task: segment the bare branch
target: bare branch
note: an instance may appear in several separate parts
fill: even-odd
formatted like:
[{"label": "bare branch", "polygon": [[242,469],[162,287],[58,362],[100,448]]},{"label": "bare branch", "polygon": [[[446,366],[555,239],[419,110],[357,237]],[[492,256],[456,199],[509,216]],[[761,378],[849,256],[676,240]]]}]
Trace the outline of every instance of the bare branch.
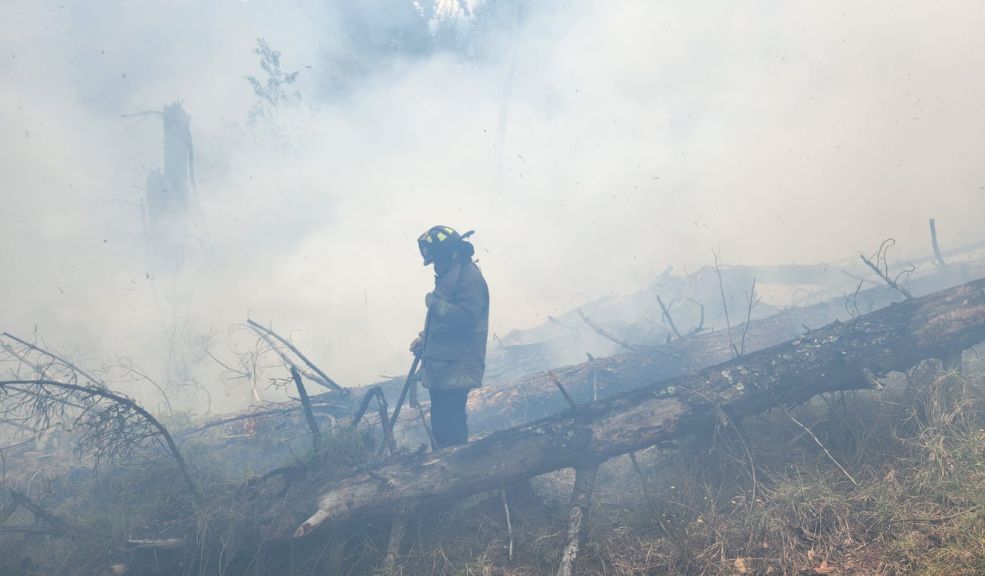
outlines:
[{"label": "bare branch", "polygon": [[382,394],[382,391],[379,386],[374,386],[367,391],[353,415],[350,425],[352,428],[356,427],[361,420],[368,408],[371,401],[375,396],[377,394]]},{"label": "bare branch", "polygon": [[904,274],[912,271],[915,267],[907,271],[902,272],[894,278],[889,277],[888,261],[886,257],[889,249],[895,245],[895,239],[889,238],[882,243],[877,251],[871,258],[867,258],[863,253],[859,255],[864,264],[868,267],[886,283],[891,288],[899,292],[908,300],[913,298],[911,293],[898,283],[899,278]]},{"label": "bare branch", "polygon": [[285,346],[293,353],[309,368],[319,377],[309,377],[309,379],[319,383],[328,388],[343,393],[349,392],[329,377],[303,354],[300,350],[287,340],[271,330],[248,318],[247,323],[252,328],[259,334],[272,337]]},{"label": "bare branch", "polygon": [[799,421],[788,412],[785,413],[791,421],[805,431],[823,451],[826,455],[841,471],[852,483],[853,485],[858,486],[859,484],[851,475],[834,457],[810,429]]},{"label": "bare branch", "polygon": [[639,351],[638,347],[630,344],[618,338],[594,323],[589,316],[588,316],[579,308],[577,311],[582,320],[597,333],[603,337],[631,351]]},{"label": "bare branch", "polygon": [[847,293],[843,295],[845,306],[847,312],[852,319],[862,315],[857,304],[857,298],[861,290],[863,284],[863,280],[859,280],[858,284],[854,292],[850,297]]},{"label": "bare branch", "polygon": [[733,340],[731,327],[725,292],[719,252],[713,250],[714,262],[714,269],[718,280],[728,334],[730,348],[733,352],[733,356],[737,358],[740,354]]},{"label": "bare branch", "polygon": [[691,302],[698,306],[700,310],[700,316],[698,324],[692,330],[688,332],[686,336],[692,336],[701,332],[704,328],[705,314],[704,305],[691,298],[686,298]]},{"label": "bare branch", "polygon": [[[85,371],[63,357],[17,337],[7,332],[3,332],[2,336],[6,337],[32,350],[50,358],[60,363],[72,371],[83,376],[96,386],[103,389],[107,388],[104,382]],[[43,378],[48,378],[47,374],[39,371],[39,375]]]},{"label": "bare branch", "polygon": [[740,355],[745,355],[745,346],[746,336],[750,326],[752,309],[761,301],[756,294],[756,279],[753,278],[751,289],[748,298],[747,317],[740,341]]},{"label": "bare branch", "polygon": [[658,294],[657,299],[658,303],[662,311],[663,318],[667,321],[671,328],[673,332],[679,340],[682,336],[675,324],[669,310],[662,300]]},{"label": "bare branch", "polygon": [[[80,412],[74,416],[74,424],[87,423],[77,440],[80,447],[94,449],[97,455],[106,454],[111,457],[132,450],[138,445],[153,440],[163,441],[167,450],[175,461],[197,504],[199,494],[182,455],[172,436],[159,420],[126,395],[98,387],[43,379],[14,379],[0,381],[0,390],[7,405],[6,411],[33,417],[43,429],[50,427],[53,418],[60,417],[67,419],[70,415],[52,408],[57,405],[76,408]],[[109,403],[100,405],[100,400],[105,400]]]}]

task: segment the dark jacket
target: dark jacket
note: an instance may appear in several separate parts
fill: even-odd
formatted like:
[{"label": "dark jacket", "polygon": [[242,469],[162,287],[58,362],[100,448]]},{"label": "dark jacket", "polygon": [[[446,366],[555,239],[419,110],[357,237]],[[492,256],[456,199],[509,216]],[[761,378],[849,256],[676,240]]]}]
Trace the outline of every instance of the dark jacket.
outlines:
[{"label": "dark jacket", "polygon": [[480,387],[485,366],[486,345],[488,333],[489,299],[488,288],[480,270],[474,262],[469,261],[464,263],[455,262],[435,276],[435,290],[425,299],[428,306],[428,320],[422,356],[424,364],[422,384],[430,389],[467,389]]}]

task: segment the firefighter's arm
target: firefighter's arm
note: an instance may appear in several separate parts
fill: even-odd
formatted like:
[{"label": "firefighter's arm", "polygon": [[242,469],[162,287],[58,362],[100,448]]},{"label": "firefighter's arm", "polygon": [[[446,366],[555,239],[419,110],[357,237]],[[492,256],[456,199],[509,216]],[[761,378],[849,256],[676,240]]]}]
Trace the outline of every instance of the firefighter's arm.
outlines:
[{"label": "firefighter's arm", "polygon": [[460,325],[468,325],[477,323],[485,305],[484,301],[480,292],[474,285],[460,287],[457,301],[453,302],[432,292],[428,294],[425,299],[426,304],[432,314],[451,324]]}]

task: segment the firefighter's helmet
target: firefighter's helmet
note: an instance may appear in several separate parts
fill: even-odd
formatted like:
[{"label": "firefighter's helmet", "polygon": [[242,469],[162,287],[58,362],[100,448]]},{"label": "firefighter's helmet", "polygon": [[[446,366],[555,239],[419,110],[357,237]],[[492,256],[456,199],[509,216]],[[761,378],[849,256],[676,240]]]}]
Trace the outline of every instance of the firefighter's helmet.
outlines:
[{"label": "firefighter's helmet", "polygon": [[[437,261],[442,261],[448,258],[464,245],[468,245],[467,238],[472,235],[473,231],[461,234],[449,226],[434,226],[421,235],[418,239],[419,248],[425,266]],[[474,250],[466,250],[470,257]]]}]

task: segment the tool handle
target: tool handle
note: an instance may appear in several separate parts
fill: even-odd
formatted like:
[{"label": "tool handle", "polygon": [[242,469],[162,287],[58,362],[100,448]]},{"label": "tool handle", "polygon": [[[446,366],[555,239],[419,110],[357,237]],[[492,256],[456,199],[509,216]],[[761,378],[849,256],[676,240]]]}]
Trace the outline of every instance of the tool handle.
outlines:
[{"label": "tool handle", "polygon": [[391,430],[395,425],[402,406],[408,394],[409,389],[414,381],[414,376],[419,366],[421,359],[419,355],[415,355],[415,357],[402,390],[393,411],[390,423]]}]

